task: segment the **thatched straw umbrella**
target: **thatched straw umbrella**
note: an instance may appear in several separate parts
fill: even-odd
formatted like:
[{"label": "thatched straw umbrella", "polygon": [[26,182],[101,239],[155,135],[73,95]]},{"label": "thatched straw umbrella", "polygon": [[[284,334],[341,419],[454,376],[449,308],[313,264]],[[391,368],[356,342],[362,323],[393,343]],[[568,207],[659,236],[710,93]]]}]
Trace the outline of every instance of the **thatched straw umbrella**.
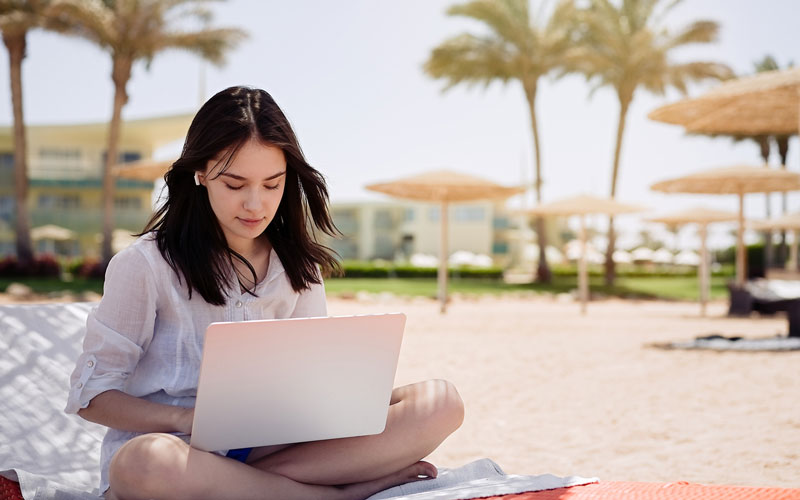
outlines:
[{"label": "thatched straw umbrella", "polygon": [[586,259],[586,215],[596,214],[615,215],[645,211],[645,207],[621,203],[611,198],[602,198],[589,195],[579,195],[537,206],[524,212],[531,215],[558,216],[571,216],[576,215],[580,216],[580,230],[579,237],[581,244],[581,251],[578,276],[581,307],[581,313],[585,314],[589,295],[588,282],[588,275]]},{"label": "thatched straw umbrella", "polygon": [[651,119],[683,126],[690,132],[714,134],[747,135],[787,135],[796,134],[800,128],[800,67],[786,70],[765,72],[725,82],[696,98],[685,99],[656,109],[648,115]]},{"label": "thatched straw umbrella", "polygon": [[800,190],[800,174],[791,172],[760,167],[744,166],[736,166],[707,170],[685,176],[659,182],[651,186],[652,190],[671,193],[720,194],[736,194],[739,200],[736,264],[736,284],[741,287],[745,280],[745,260],[743,235],[744,229],[744,195],[748,193],[783,192]]},{"label": "thatched straw umbrella", "polygon": [[154,181],[163,177],[175,160],[164,160],[160,161],[152,160],[140,160],[133,162],[118,164],[112,167],[112,174],[120,178],[149,181]]},{"label": "thatched straw umbrella", "polygon": [[704,207],[696,207],[648,219],[649,221],[662,223],[672,226],[676,226],[696,223],[699,227],[701,244],[700,261],[698,271],[701,311],[702,316],[706,316],[706,306],[709,296],[710,281],[709,262],[707,247],[707,226],[712,223],[736,221],[738,217],[736,213],[711,209]]},{"label": "thatched straw umbrella", "polygon": [[408,177],[389,182],[377,183],[366,186],[366,189],[389,195],[393,197],[424,202],[439,202],[441,207],[441,231],[438,278],[438,296],[441,302],[441,312],[445,313],[447,298],[448,225],[448,207],[450,203],[494,199],[504,199],[523,192],[524,188],[501,186],[489,180],[451,171],[441,170]]}]

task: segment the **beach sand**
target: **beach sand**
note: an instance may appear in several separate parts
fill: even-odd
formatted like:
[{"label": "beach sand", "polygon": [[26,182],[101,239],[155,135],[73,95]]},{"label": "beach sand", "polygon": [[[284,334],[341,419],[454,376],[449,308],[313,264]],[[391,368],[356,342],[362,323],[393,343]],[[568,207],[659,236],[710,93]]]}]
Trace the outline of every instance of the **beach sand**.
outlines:
[{"label": "beach sand", "polygon": [[[648,343],[684,340],[711,333],[763,337],[785,334],[788,326],[785,318],[726,318],[726,303],[711,303],[708,318],[699,317],[699,305],[687,302],[601,300],[590,303],[587,314],[581,317],[577,302],[545,296],[454,298],[446,314],[439,314],[439,304],[432,300],[359,295],[358,299],[329,298],[329,315],[404,312],[408,318],[396,381],[397,385],[438,378],[453,381],[465,401],[465,423],[428,458],[436,465],[452,468],[486,456],[496,461],[507,473],[573,475],[620,481],[691,482],[735,485],[800,487],[800,352],[726,352],[663,350],[646,347]],[[0,293],[0,303],[17,301]]]},{"label": "beach sand", "polygon": [[455,383],[465,403],[466,413],[462,427],[428,458],[442,467],[455,467],[485,456],[494,459],[507,473],[597,476],[603,480],[673,482],[678,480],[715,484],[800,487],[800,353],[669,351],[645,347],[648,343],[691,339],[698,335],[714,333],[763,337],[787,332],[786,318],[726,319],[726,304],[711,304],[708,318],[701,318],[696,303],[607,300],[590,303],[587,316],[581,316],[576,302],[546,298],[455,298],[445,315],[439,314],[437,302],[427,299],[375,298],[368,300],[329,299],[329,314],[336,315],[403,311],[408,317],[396,382],[400,385],[439,377]]}]

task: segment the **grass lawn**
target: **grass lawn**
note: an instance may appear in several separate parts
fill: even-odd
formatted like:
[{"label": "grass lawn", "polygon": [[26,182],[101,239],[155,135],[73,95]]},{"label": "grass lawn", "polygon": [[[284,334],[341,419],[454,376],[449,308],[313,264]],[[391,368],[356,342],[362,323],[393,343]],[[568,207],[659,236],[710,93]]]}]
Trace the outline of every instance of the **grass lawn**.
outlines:
[{"label": "grass lawn", "polygon": [[[697,278],[692,277],[619,277],[614,287],[607,287],[602,284],[602,277],[591,277],[591,293],[623,297],[656,298],[678,300],[697,300],[698,294]],[[329,295],[354,294],[361,291],[372,293],[388,292],[399,296],[420,296],[435,297],[437,285],[435,278],[331,278],[326,281],[326,290]],[[474,279],[453,279],[449,281],[449,291],[453,293],[474,294],[496,294],[531,291],[555,293],[566,293],[576,288],[577,279],[573,276],[555,276],[552,284],[508,284],[500,282]],[[34,278],[22,279],[0,278],[0,291],[4,291],[11,282],[21,282],[32,288],[35,294],[44,294],[67,291],[75,294],[86,291],[102,293],[102,279],[77,279],[65,282],[55,278]],[[731,278],[723,277],[712,277],[711,298],[722,299],[727,297],[726,281]]]},{"label": "grass lawn", "polygon": [[[590,286],[593,293],[625,297],[674,299],[675,300],[698,300],[698,286],[697,279],[692,277],[644,277],[618,278],[614,287],[605,287],[602,277],[592,277]],[[389,292],[398,295],[410,296],[419,295],[432,297],[436,295],[436,280],[422,278],[408,279],[335,278],[326,280],[326,290],[329,295],[352,294],[361,291],[373,293]],[[565,293],[577,288],[577,277],[555,276],[552,284],[511,284],[489,281],[461,279],[450,280],[448,287],[451,292],[469,294],[498,294],[510,292],[532,291],[556,293]],[[712,277],[711,298],[727,298],[726,277]]]}]

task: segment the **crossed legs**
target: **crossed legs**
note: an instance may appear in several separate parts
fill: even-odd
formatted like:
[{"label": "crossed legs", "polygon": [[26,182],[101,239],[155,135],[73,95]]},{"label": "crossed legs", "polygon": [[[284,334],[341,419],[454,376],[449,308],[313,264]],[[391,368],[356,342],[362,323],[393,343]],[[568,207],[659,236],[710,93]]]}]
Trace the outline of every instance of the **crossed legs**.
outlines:
[{"label": "crossed legs", "polygon": [[185,442],[169,434],[146,434],[129,441],[115,454],[110,466],[110,489],[106,498],[129,500],[143,498],[212,498],[217,499],[286,498],[360,499],[391,486],[419,479],[417,475],[436,476],[435,466],[419,460],[431,452],[460,425],[463,418],[463,404],[453,385],[443,380],[433,380],[394,389],[385,432],[378,435],[297,444],[279,449],[267,447],[253,450],[247,464],[190,448]]}]

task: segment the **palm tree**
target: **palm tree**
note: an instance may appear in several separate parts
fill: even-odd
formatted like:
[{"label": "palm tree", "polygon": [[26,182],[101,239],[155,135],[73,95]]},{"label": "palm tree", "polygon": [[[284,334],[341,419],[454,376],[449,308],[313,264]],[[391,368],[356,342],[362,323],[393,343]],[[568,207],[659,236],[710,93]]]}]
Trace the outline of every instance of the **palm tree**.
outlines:
[{"label": "palm tree", "polygon": [[15,213],[15,226],[16,252],[19,263],[24,269],[33,259],[33,255],[30,228],[31,223],[27,205],[28,192],[27,155],[27,142],[24,122],[21,66],[26,53],[27,32],[42,25],[44,2],[29,0],[16,1],[12,0],[0,0],[0,31],[9,56],[9,74],[12,100],[14,139],[14,188],[16,208]]},{"label": "palm tree", "polygon": [[[423,68],[430,77],[447,80],[444,92],[462,82],[470,86],[481,83],[486,87],[494,81],[508,82],[514,80],[521,84],[527,101],[533,137],[535,192],[537,202],[541,203],[541,188],[542,182],[538,123],[536,116],[536,101],[538,82],[541,77],[562,67],[565,55],[572,46],[575,14],[575,8],[572,0],[560,0],[547,20],[543,14],[532,20],[527,0],[473,0],[449,7],[447,14],[453,16],[464,16],[484,23],[490,29],[487,35],[464,33],[446,40],[434,49]],[[536,228],[539,247],[539,263],[536,273],[536,281],[551,282],[551,274],[546,258],[547,237],[544,218],[537,217]]]},{"label": "palm tree", "polygon": [[103,176],[103,240],[101,253],[103,264],[107,264],[112,255],[111,240],[112,235],[115,181],[110,168],[117,162],[122,109],[128,101],[127,84],[131,77],[133,63],[143,60],[149,65],[155,56],[167,49],[175,48],[188,50],[215,64],[222,64],[225,54],[247,35],[239,29],[210,29],[186,30],[177,26],[178,21],[196,19],[205,24],[211,20],[213,14],[204,5],[204,0],[53,0],[50,13],[69,26],[68,33],[84,37],[93,42],[109,53],[112,60],[112,70],[111,75],[114,86],[113,110],[110,123]]},{"label": "palm tree", "polygon": [[[589,81],[595,81],[595,88],[609,86],[613,88],[620,104],[610,191],[611,198],[615,198],[623,137],[628,111],[639,87],[662,96],[670,86],[686,94],[688,83],[705,79],[724,79],[732,77],[732,71],[726,65],[712,62],[675,62],[670,60],[670,55],[686,45],[712,42],[717,38],[718,24],[710,21],[696,21],[674,33],[666,29],[662,23],[663,18],[681,0],[623,0],[616,2],[609,0],[587,0],[588,4],[581,13],[580,47],[571,54],[570,63],[573,69],[583,73]],[[608,244],[605,266],[605,282],[610,285],[614,283],[615,273],[613,254],[615,240],[613,218],[609,218]]]}]

